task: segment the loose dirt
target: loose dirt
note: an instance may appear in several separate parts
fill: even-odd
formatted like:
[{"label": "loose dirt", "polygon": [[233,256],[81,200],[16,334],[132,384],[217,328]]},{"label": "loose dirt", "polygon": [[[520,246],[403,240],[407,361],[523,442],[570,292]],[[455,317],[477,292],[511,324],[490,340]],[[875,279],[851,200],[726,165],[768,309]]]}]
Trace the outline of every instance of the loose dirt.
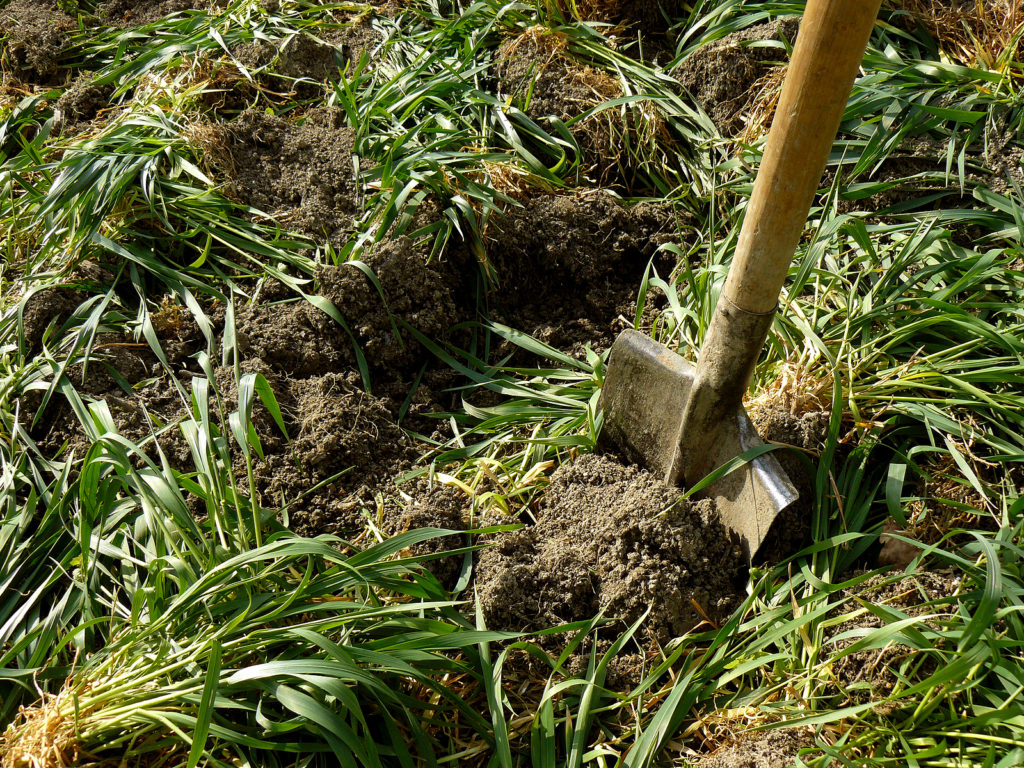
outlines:
[{"label": "loose dirt", "polygon": [[806,463],[799,454],[807,451],[812,462],[823,450],[831,414],[823,411],[814,411],[796,415],[779,408],[764,408],[750,411],[751,419],[763,440],[792,446],[797,450],[783,450],[773,453],[799,493],[798,500],[778,514],[758,554],[758,559],[769,563],[780,562],[810,543],[811,525],[815,493],[813,477],[809,473]]},{"label": "loose dirt", "polygon": [[768,75],[773,67],[788,60],[783,47],[758,45],[765,42],[786,40],[791,44],[795,42],[799,24],[799,19],[787,17],[747,28],[728,35],[698,48],[673,72],[680,82],[693,96],[723,134],[727,136],[736,136],[744,129],[746,112],[754,105],[750,103],[755,84]]},{"label": "loose dirt", "polygon": [[[505,41],[498,49],[495,65],[499,94],[521,107],[527,115],[542,124],[552,117],[567,123],[606,101],[623,96],[622,84],[608,74],[576,62],[564,49],[565,40],[556,34],[535,27],[523,34]],[[611,109],[592,115],[568,128],[582,151],[580,175],[594,184],[622,183],[629,175],[622,166],[624,162],[620,139],[626,127],[618,109]]]},{"label": "loose dirt", "polygon": [[[289,430],[292,443],[257,464],[255,474],[263,505],[270,508],[287,506],[291,527],[301,534],[334,533],[349,535],[363,527],[362,509],[375,510],[378,494],[389,490],[393,494],[393,478],[413,463],[419,455],[418,447],[395,423],[393,410],[380,400],[362,390],[355,373],[331,373],[306,379],[278,383],[278,399],[291,415]],[[244,471],[244,464],[235,470]]]},{"label": "loose dirt", "polygon": [[217,126],[209,159],[226,185],[227,191],[242,202],[273,216],[281,225],[319,240],[325,239],[337,244],[344,242],[354,230],[354,217],[360,213],[361,197],[356,178],[356,159],[353,154],[355,131],[344,125],[344,113],[339,108],[316,108],[295,119],[288,119],[256,110],[247,110],[232,122]]},{"label": "loose dirt", "polygon": [[205,0],[108,0],[99,6],[98,11],[103,21],[113,26],[125,28],[147,25],[164,19],[169,16],[191,10],[207,10],[211,4]]},{"label": "loose dirt", "polygon": [[97,85],[87,76],[79,76],[57,100],[54,110],[55,121],[64,134],[79,132],[87,128],[97,117],[100,111],[111,108],[110,97],[115,89],[113,84]]},{"label": "loose dirt", "polygon": [[0,67],[6,70],[13,71],[24,81],[45,85],[59,83],[62,79],[59,61],[70,40],[70,35],[78,26],[77,21],[61,10],[55,0],[15,0],[0,10],[0,38],[7,37],[0,49]]},{"label": "loose dirt", "polygon": [[396,372],[408,373],[426,361],[427,354],[407,326],[432,339],[441,339],[455,323],[472,316],[471,292],[475,266],[456,250],[443,260],[429,260],[429,252],[405,237],[376,244],[361,260],[375,274],[377,285],[359,268],[351,263],[321,267],[317,274],[320,293],[338,307],[358,341],[369,363],[381,376],[393,378]]},{"label": "loose dirt", "polygon": [[606,456],[588,455],[565,464],[555,472],[534,513],[537,522],[517,532],[497,536],[495,545],[480,555],[476,579],[485,618],[490,629],[535,630],[570,621],[589,619],[600,611],[629,623],[650,609],[645,630],[661,641],[688,631],[707,619],[718,623],[726,618],[741,598],[746,571],[745,558],[719,522],[710,502],[689,503],[667,488],[652,474],[633,466],[623,466]]},{"label": "loose dirt", "polygon": [[[410,497],[403,511],[391,515],[385,527],[388,535],[396,535],[409,530],[431,527],[455,530],[465,530],[469,521],[469,500],[465,494],[455,487],[439,485],[430,486],[426,481],[421,480],[403,489]],[[454,555],[426,561],[424,565],[448,591],[455,587],[464,565],[464,555]],[[447,552],[463,547],[466,543],[462,536],[447,536],[429,540],[413,546],[410,553],[419,556]]]},{"label": "loose dirt", "polygon": [[599,350],[610,346],[619,330],[632,323],[637,292],[649,262],[665,277],[676,265],[676,255],[658,250],[663,244],[680,243],[689,219],[666,204],[648,201],[628,209],[605,190],[582,190],[571,193],[538,196],[498,217],[492,217],[487,232],[487,256],[495,268],[498,284],[491,293],[491,302],[499,318],[555,347],[579,355],[586,343]]},{"label": "loose dirt", "polygon": [[790,768],[796,764],[797,755],[801,749],[813,746],[814,742],[813,734],[807,730],[797,729],[780,729],[767,731],[748,731],[740,734],[724,746],[692,763],[695,768]]}]

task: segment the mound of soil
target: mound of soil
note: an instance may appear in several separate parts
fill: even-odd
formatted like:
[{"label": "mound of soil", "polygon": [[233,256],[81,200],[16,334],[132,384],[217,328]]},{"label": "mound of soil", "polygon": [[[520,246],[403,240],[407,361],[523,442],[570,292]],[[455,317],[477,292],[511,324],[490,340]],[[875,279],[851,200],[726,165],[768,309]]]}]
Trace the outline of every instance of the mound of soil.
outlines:
[{"label": "mound of soil", "polygon": [[744,29],[702,46],[694,52],[675,70],[674,75],[691,94],[725,136],[737,136],[745,127],[743,119],[755,84],[769,73],[773,66],[787,60],[784,48],[751,44],[785,40],[791,44],[795,42],[799,26],[798,18],[787,17]]},{"label": "mound of soil", "polygon": [[164,19],[169,16],[189,10],[207,10],[211,4],[206,0],[108,0],[99,6],[98,11],[104,22],[113,26],[124,28],[147,25]]},{"label": "mound of soil", "polygon": [[[577,63],[564,50],[565,41],[556,34],[540,32],[535,28],[522,35],[504,41],[497,52],[495,67],[499,94],[520,106],[528,116],[542,124],[549,116],[568,122],[604,102],[623,95],[621,83],[607,73]],[[626,174],[620,166],[622,152],[620,139],[625,127],[619,111],[612,109],[591,116],[569,127],[582,152],[581,175],[597,185],[622,182]]]},{"label": "mound of soil", "polygon": [[360,211],[360,189],[356,179],[353,150],[355,131],[345,126],[343,110],[336,108],[317,108],[305,113],[297,122],[255,110],[247,110],[231,123],[221,124],[217,129],[220,150],[212,153],[211,160],[233,194],[244,203],[270,214],[283,226],[318,239],[325,238],[334,243],[343,243],[354,230],[353,219]]},{"label": "mound of soil", "polygon": [[594,349],[608,348],[623,325],[619,315],[632,319],[636,294],[648,263],[652,260],[660,275],[666,275],[676,266],[675,256],[657,251],[662,244],[680,242],[684,219],[668,204],[645,202],[628,209],[604,189],[535,197],[524,204],[490,220],[486,234],[488,258],[494,266],[498,282],[490,297],[503,321],[556,347],[578,355],[588,342]]},{"label": "mound of soil", "polygon": [[82,130],[96,119],[100,111],[111,107],[110,98],[115,89],[114,84],[95,85],[89,77],[79,77],[59,97],[54,108],[55,122],[59,124],[61,131],[65,133],[71,133]]},{"label": "mound of soil", "polygon": [[[395,423],[393,408],[362,390],[355,373],[329,373],[300,380],[276,381],[275,392],[281,405],[290,413],[290,444],[278,448],[255,466],[256,483],[261,493],[261,504],[271,508],[287,506],[292,528],[301,534],[350,533],[362,527],[361,509],[374,507],[376,494],[391,484],[393,478],[411,465],[420,454],[414,443]],[[234,468],[244,477],[244,463]],[[267,423],[267,431],[277,430]]]},{"label": "mound of soil", "polygon": [[279,303],[260,303],[239,308],[236,313],[236,321],[238,344],[244,356],[262,359],[282,374],[300,378],[350,368],[355,360],[351,341],[334,319],[304,300]]},{"label": "mound of soil", "polygon": [[69,43],[70,35],[78,26],[77,21],[62,11],[55,0],[15,0],[0,10],[0,34],[7,38],[4,42],[0,58],[3,68],[15,71],[21,79],[40,84],[52,84],[60,81],[59,59]]},{"label": "mound of soil", "polygon": [[476,578],[485,618],[490,629],[535,630],[565,622],[588,619],[600,612],[632,623],[650,608],[646,630],[661,641],[684,633],[707,619],[716,622],[724,620],[742,597],[747,564],[739,546],[731,541],[709,501],[690,503],[680,498],[679,492],[667,489],[657,477],[634,466],[623,466],[606,456],[588,455],[557,469],[535,512],[537,523],[516,532],[498,536],[495,545],[480,555]]},{"label": "mound of soil", "polygon": [[22,319],[27,354],[33,354],[41,351],[43,336],[52,322],[56,331],[88,297],[81,291],[61,286],[45,287],[32,294],[25,303]]},{"label": "mound of soil", "polygon": [[348,323],[370,365],[383,374],[392,376],[397,372],[408,372],[422,363],[426,354],[406,325],[433,339],[441,338],[454,324],[470,317],[469,286],[465,284],[474,278],[473,265],[464,263],[456,252],[446,261],[428,260],[428,251],[403,238],[379,242],[361,259],[375,274],[380,287],[374,284],[363,271],[350,264],[321,267],[317,274],[320,293],[336,305]]},{"label": "mound of soil", "polygon": [[796,758],[800,750],[814,745],[813,733],[809,730],[791,728],[766,731],[751,731],[743,732],[724,746],[694,762],[695,768],[791,768],[796,762]]},{"label": "mound of soil", "polygon": [[[465,494],[458,489],[450,486],[436,485],[431,486],[421,480],[415,486],[404,489],[411,497],[403,512],[393,516],[386,527],[389,535],[396,535],[409,530],[430,527],[457,530],[466,530],[470,504]],[[424,565],[447,590],[454,589],[464,562],[462,554],[425,561]],[[412,554],[419,556],[447,552],[463,547],[466,542],[460,536],[448,536],[429,540],[410,547]]]}]

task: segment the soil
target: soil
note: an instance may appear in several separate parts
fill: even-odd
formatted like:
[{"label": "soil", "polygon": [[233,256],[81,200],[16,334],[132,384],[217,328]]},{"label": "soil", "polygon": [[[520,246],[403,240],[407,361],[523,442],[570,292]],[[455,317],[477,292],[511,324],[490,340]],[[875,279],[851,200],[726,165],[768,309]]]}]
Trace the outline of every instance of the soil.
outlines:
[{"label": "soil", "polygon": [[3,68],[13,70],[21,80],[43,85],[57,84],[63,80],[59,61],[70,40],[70,35],[78,26],[77,21],[61,10],[55,0],[15,0],[0,10],[0,28],[6,38],[0,58]]},{"label": "soil", "polygon": [[115,89],[115,84],[95,85],[88,76],[81,76],[74,81],[68,89],[63,92],[56,102],[54,110],[55,122],[59,124],[61,130],[64,134],[79,132],[88,127],[98,116],[101,111],[111,108],[110,98]]},{"label": "soil", "polygon": [[23,328],[27,354],[34,354],[42,349],[43,338],[47,329],[53,323],[55,332],[66,321],[87,297],[83,292],[67,287],[60,286],[44,288],[32,294],[26,302],[23,312]]},{"label": "soil", "polygon": [[[276,381],[275,392],[281,405],[291,413],[290,446],[279,445],[255,466],[255,475],[263,506],[270,508],[287,507],[291,528],[304,536],[324,533],[350,534],[363,526],[362,509],[375,509],[378,494],[393,487],[393,478],[413,464],[420,452],[415,443],[396,424],[392,407],[360,389],[358,375],[352,372],[327,374],[294,381]],[[230,370],[223,372],[226,388],[231,389]],[[270,432],[277,429],[268,423],[264,428]],[[251,361],[248,366],[259,367],[261,362]],[[244,463],[235,468],[244,474]]]},{"label": "soil", "polygon": [[692,763],[695,768],[790,768],[796,764],[796,759],[800,750],[814,745],[813,733],[808,730],[790,728],[764,731],[745,731],[722,747]]},{"label": "soil", "polygon": [[405,237],[378,243],[360,259],[376,276],[380,289],[359,269],[351,264],[321,267],[317,274],[320,293],[335,304],[347,321],[370,365],[383,376],[393,377],[396,372],[409,373],[426,361],[428,355],[405,325],[432,339],[441,339],[454,324],[470,317],[472,304],[469,297],[475,266],[456,252],[442,261],[428,259],[430,253]]},{"label": "soil", "polygon": [[607,456],[587,455],[565,464],[555,472],[535,511],[536,523],[516,532],[498,535],[493,546],[480,555],[475,579],[487,627],[516,631],[536,630],[565,622],[588,619],[600,612],[630,624],[650,609],[645,631],[661,642],[684,633],[706,620],[722,622],[742,599],[747,567],[739,545],[731,541],[709,501],[691,503],[681,499],[679,492],[667,489],[657,477],[634,466],[623,466]]},{"label": "soil", "polygon": [[[396,535],[412,529],[431,527],[456,530],[465,530],[469,521],[470,501],[464,493],[452,486],[432,485],[421,479],[414,486],[403,489],[411,496],[403,511],[393,515],[386,527],[388,535]],[[454,589],[464,565],[463,554],[427,560],[424,565],[447,590]],[[413,555],[420,556],[437,554],[461,548],[467,543],[460,536],[445,536],[417,544],[410,548]]]},{"label": "soil", "polygon": [[[608,74],[577,63],[564,50],[564,40],[556,34],[540,32],[534,28],[522,35],[506,40],[498,50],[495,65],[499,94],[521,107],[528,116],[542,124],[551,116],[566,123],[604,102],[623,95],[621,84]],[[620,139],[625,126],[618,110],[605,110],[569,127],[570,132],[582,151],[580,176],[595,184],[622,183],[628,174],[620,166],[622,152]]]},{"label": "soil", "polygon": [[674,75],[691,94],[725,136],[738,136],[745,127],[745,118],[755,84],[769,73],[773,67],[788,60],[785,51],[782,47],[754,46],[750,44],[785,40],[792,45],[795,41],[800,21],[793,17],[786,17],[735,32],[698,48],[675,70]]},{"label": "soil", "polygon": [[354,218],[361,210],[353,150],[355,131],[345,126],[343,110],[337,108],[317,108],[307,112],[296,121],[255,110],[247,110],[232,122],[217,126],[219,148],[210,159],[232,194],[243,203],[270,214],[283,226],[310,236],[339,244],[347,240],[354,230]]},{"label": "soil", "polygon": [[169,16],[191,10],[204,10],[209,8],[209,2],[205,0],[107,0],[98,7],[99,14],[103,21],[113,26],[124,28],[142,26],[162,20]]},{"label": "soil", "polygon": [[[957,601],[926,606],[921,603],[953,597],[961,590],[962,574],[955,569],[938,571],[919,571],[894,583],[885,584],[886,575],[874,576],[845,595],[850,598],[855,594],[862,600],[896,609],[910,617],[922,616],[926,614],[954,614],[957,610]],[[833,662],[832,671],[841,692],[848,696],[850,703],[858,704],[881,700],[891,694],[899,681],[897,675],[906,662],[916,662],[920,653],[903,644],[894,643],[882,648],[855,652]],[[824,648],[834,655],[853,644],[858,638],[829,642],[835,637],[854,628],[876,629],[884,626],[885,622],[867,610],[861,615],[830,627],[826,632]],[[935,657],[929,657],[914,671],[907,670],[901,674],[909,675],[912,682],[921,680],[936,671]],[[849,600],[836,612],[838,616],[852,614],[862,608],[856,600]]]},{"label": "soil", "polygon": [[489,220],[487,253],[497,275],[497,286],[491,291],[491,302],[499,319],[559,349],[581,357],[586,344],[599,351],[609,347],[620,329],[632,324],[637,292],[648,264],[653,260],[655,269],[666,277],[676,265],[676,256],[658,250],[661,245],[678,242],[688,219],[667,204],[647,201],[628,209],[605,190],[581,190],[567,194],[542,195]]},{"label": "soil", "polygon": [[[565,38],[534,26],[522,34],[504,41],[498,49],[494,65],[500,95],[522,109],[532,119],[543,126],[553,118],[565,123],[578,120],[566,127],[580,149],[575,176],[578,183],[590,186],[610,187],[633,196],[657,194],[645,177],[635,154],[659,154],[673,157],[679,154],[678,149],[667,145],[672,139],[661,123],[656,109],[648,109],[641,105],[606,109],[579,120],[582,115],[604,103],[623,96],[622,85],[616,77],[576,61],[567,50]],[[654,46],[635,46],[651,54]]]}]

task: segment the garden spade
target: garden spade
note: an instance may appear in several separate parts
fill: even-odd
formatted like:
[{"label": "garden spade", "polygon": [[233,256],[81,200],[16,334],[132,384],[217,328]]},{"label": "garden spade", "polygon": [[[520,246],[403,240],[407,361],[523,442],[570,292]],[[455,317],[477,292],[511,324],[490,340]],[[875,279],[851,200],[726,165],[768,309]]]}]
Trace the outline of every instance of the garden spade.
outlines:
[{"label": "garden spade", "polygon": [[715,499],[724,524],[737,535],[749,558],[755,557],[777,515],[797,498],[797,491],[771,452],[760,453],[762,444],[741,403],[773,319],[781,290],[813,200],[880,5],[880,0],[808,0],[732,263],[694,368],[675,352],[632,330],[621,333],[612,347],[602,394],[604,421],[599,443],[618,450],[626,459],[663,473],[667,484],[691,487],[717,476],[700,490]]}]

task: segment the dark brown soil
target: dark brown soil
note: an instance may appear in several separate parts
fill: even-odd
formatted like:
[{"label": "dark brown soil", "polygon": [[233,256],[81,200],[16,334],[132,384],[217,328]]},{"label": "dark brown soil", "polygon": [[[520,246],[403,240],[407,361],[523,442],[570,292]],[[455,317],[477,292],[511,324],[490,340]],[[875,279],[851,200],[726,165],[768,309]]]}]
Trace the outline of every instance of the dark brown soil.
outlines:
[{"label": "dark brown soil", "polygon": [[[759,551],[757,559],[769,563],[780,562],[810,543],[812,513],[815,493],[813,477],[809,475],[806,464],[799,455],[800,451],[781,450],[773,453],[799,493],[799,499],[780,513],[773,524]],[[767,442],[782,443],[808,452],[812,465],[824,446],[831,414],[818,410],[796,416],[782,409],[764,408],[751,412],[751,419],[762,438]]]},{"label": "dark brown soil", "polygon": [[[604,102],[621,96],[623,92],[620,83],[608,74],[577,63],[563,49],[564,41],[554,33],[546,34],[531,30],[524,35],[506,40],[499,48],[495,65],[499,94],[523,108],[526,114],[542,124],[551,116],[567,123]],[[621,135],[626,127],[617,110],[611,109],[591,116],[569,127],[570,132],[579,145],[583,155],[580,161],[582,177],[597,185],[622,182],[627,175],[621,167]]]},{"label": "dark brown soil", "polygon": [[780,729],[764,731],[745,731],[722,747],[694,762],[695,768],[790,768],[796,764],[796,759],[800,750],[814,745],[813,733],[809,730],[799,729]]},{"label": "dark brown soil", "polygon": [[[403,512],[394,515],[387,528],[389,534],[394,535],[410,530],[430,527],[455,530],[465,530],[468,522],[470,502],[463,492],[454,487],[438,485],[431,486],[420,480],[415,486],[403,488],[410,498]],[[464,564],[463,554],[425,561],[425,566],[447,590],[455,587]],[[412,554],[420,556],[446,552],[463,547],[466,543],[463,536],[448,536],[429,540],[411,547]]]},{"label": "dark brown soil", "polygon": [[685,218],[668,205],[649,201],[628,209],[603,189],[562,194],[539,196],[489,221],[487,254],[497,273],[498,286],[492,291],[492,304],[501,320],[556,347],[578,355],[588,342],[596,350],[607,348],[626,323],[619,316],[632,320],[636,297],[645,269],[652,258],[660,274],[666,277],[676,263],[675,256],[657,252],[660,245],[680,242]]},{"label": "dark brown soil", "polygon": [[798,18],[787,17],[744,29],[702,46],[684,60],[674,73],[681,83],[693,96],[723,134],[727,136],[737,136],[745,128],[744,117],[754,85],[767,74],[774,65],[787,60],[785,50],[780,47],[754,46],[750,44],[785,39],[791,44],[795,42],[799,24]]},{"label": "dark brown soil", "polygon": [[87,77],[79,77],[57,100],[54,110],[55,119],[64,133],[73,133],[84,129],[96,119],[100,111],[111,107],[110,98],[114,90],[114,84],[96,85]]},{"label": "dark brown soil", "polygon": [[204,10],[209,8],[209,2],[204,0],[108,0],[99,6],[98,10],[101,17],[107,24],[123,28],[141,26],[160,21],[169,16],[191,10]]},{"label": "dark brown soil", "polygon": [[428,355],[404,324],[410,325],[428,338],[439,339],[456,323],[471,317],[468,282],[473,280],[475,267],[456,252],[442,261],[428,259],[429,252],[416,246],[407,238],[379,242],[361,260],[375,273],[380,289],[358,268],[350,264],[321,267],[317,274],[320,292],[337,306],[357,339],[370,365],[389,379],[397,372],[407,373],[424,362]]},{"label": "dark brown soil", "polygon": [[563,465],[554,475],[535,512],[537,522],[520,531],[498,536],[495,545],[480,555],[476,581],[487,626],[494,629],[535,630],[570,621],[589,619],[600,612],[632,623],[650,608],[646,630],[661,641],[692,629],[707,618],[718,623],[726,618],[741,598],[747,568],[739,546],[731,542],[708,501],[689,504],[643,469],[620,465],[607,456],[589,455]]},{"label": "dark brown soil", "polygon": [[[922,680],[937,670],[934,657],[925,659],[919,667],[920,652],[902,644],[892,643],[880,648],[855,652],[833,661],[832,670],[840,690],[853,703],[857,704],[884,699],[891,694],[898,682],[898,673],[914,681]],[[874,576],[850,592],[849,596],[856,594],[861,600],[895,609],[910,617],[922,616],[927,614],[952,615],[958,610],[956,601],[927,605],[923,603],[953,597],[961,589],[962,575],[955,569],[940,571],[921,571],[889,584],[885,575]],[[856,617],[851,616],[862,607],[857,601],[848,600],[838,612],[838,616],[850,615],[850,619],[826,630],[826,648],[834,656],[860,638],[853,638],[828,642],[835,637],[854,628],[878,629],[888,623],[868,611]],[[939,619],[934,619],[929,622],[934,626]]]},{"label": "dark brown soil", "polygon": [[237,332],[239,346],[246,357],[262,359],[283,375],[300,378],[350,368],[354,363],[354,355],[351,341],[336,321],[303,299],[288,302],[249,305],[238,309],[236,314]]},{"label": "dark brown soil", "polygon": [[70,35],[78,26],[77,21],[61,10],[55,0],[15,0],[0,10],[0,38],[5,37],[0,54],[0,68],[14,71],[20,79],[40,84],[55,84],[62,80],[59,61],[70,40]]},{"label": "dark brown soil", "polygon": [[26,344],[26,351],[30,354],[41,351],[44,334],[52,322],[54,327],[53,332],[59,331],[60,327],[87,297],[83,292],[62,286],[44,288],[32,294],[26,302],[23,312],[23,328]]},{"label": "dark brown soil", "polygon": [[306,113],[295,121],[254,110],[246,111],[233,121],[219,127],[221,150],[210,158],[232,194],[244,203],[271,215],[283,226],[315,238],[341,244],[354,230],[353,218],[360,212],[360,196],[353,156],[354,131],[344,125],[344,113],[338,108],[317,108]]},{"label": "dark brown soil", "polygon": [[[416,445],[395,423],[394,412],[385,403],[361,390],[357,374],[329,373],[305,379],[278,383],[278,400],[291,414],[290,445],[281,447],[257,464],[255,474],[263,505],[270,508],[287,507],[292,528],[301,534],[334,533],[349,534],[362,528],[362,509],[375,510],[376,494],[392,488],[393,478],[411,465],[419,455]],[[312,490],[338,473],[340,477]],[[235,470],[245,472],[243,464]]]}]

